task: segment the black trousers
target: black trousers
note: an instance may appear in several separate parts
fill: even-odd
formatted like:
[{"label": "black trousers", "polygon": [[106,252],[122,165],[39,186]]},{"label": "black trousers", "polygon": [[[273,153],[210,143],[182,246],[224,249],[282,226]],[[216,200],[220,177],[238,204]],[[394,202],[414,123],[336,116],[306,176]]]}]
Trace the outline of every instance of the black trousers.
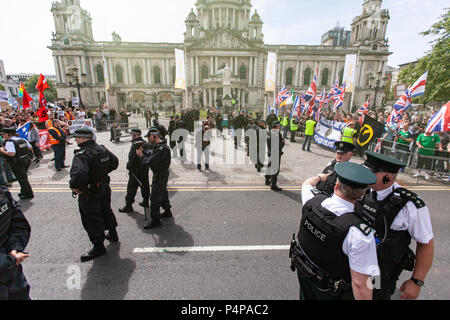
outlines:
[{"label": "black trousers", "polygon": [[37,159],[41,159],[43,158],[41,150],[39,144],[39,142],[31,142],[30,144],[32,145],[33,151],[36,158]]},{"label": "black trousers", "polygon": [[[281,156],[279,160],[279,165],[275,174],[267,175],[265,176],[266,180],[269,180],[273,186],[277,184],[278,176],[280,172],[281,162]],[[272,168],[272,161],[269,161],[268,168],[271,168],[270,171],[271,170],[274,171],[274,168]]]},{"label": "black trousers", "polygon": [[11,161],[9,163],[14,174],[17,179],[19,184],[21,188],[21,190],[20,194],[26,197],[33,196],[33,191],[29,182],[27,173],[31,162],[30,158],[28,156],[24,158]]},{"label": "black trousers", "polygon": [[305,277],[298,271],[297,271],[300,287],[300,300],[306,301],[327,300],[354,300],[353,294],[351,290],[337,297],[332,296],[329,292],[323,291],[317,288],[313,282]]},{"label": "black trousers", "polygon": [[23,273],[22,265],[19,266],[9,270],[1,276],[0,285],[0,300],[30,300],[29,293],[30,291],[30,287]]},{"label": "black trousers", "polygon": [[111,190],[109,185],[102,185],[98,193],[90,194],[83,194],[79,196],[79,207],[82,223],[82,224],[94,246],[102,246],[105,239],[105,230],[113,230],[118,226],[116,218],[111,207]]},{"label": "black trousers", "polygon": [[171,208],[167,187],[169,175],[169,172],[162,174],[153,174],[152,186],[151,199],[151,219],[156,222],[160,221],[161,217],[160,210],[161,207],[167,210]]},{"label": "black trousers", "polygon": [[[130,205],[132,205],[135,201],[135,197],[140,186],[134,175],[130,172],[127,188],[126,203]],[[138,174],[136,176],[142,184],[144,188],[141,188],[141,192],[144,203],[148,202],[150,197],[150,192],[149,175],[148,170],[145,170],[145,171]]]},{"label": "black trousers", "polygon": [[290,138],[290,142],[295,142],[296,132],[297,131],[290,131],[291,135]]},{"label": "black trousers", "polygon": [[55,160],[55,168],[57,169],[61,169],[64,167],[65,153],[65,144],[59,144],[57,145],[53,145],[52,148],[54,152]]}]

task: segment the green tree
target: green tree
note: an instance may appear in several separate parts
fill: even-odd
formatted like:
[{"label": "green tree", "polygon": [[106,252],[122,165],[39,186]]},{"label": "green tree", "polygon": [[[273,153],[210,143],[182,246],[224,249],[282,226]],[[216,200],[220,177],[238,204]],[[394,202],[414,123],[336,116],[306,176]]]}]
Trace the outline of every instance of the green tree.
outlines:
[{"label": "green tree", "polygon": [[[54,82],[51,80],[47,80],[47,84],[48,84],[50,88],[46,89],[44,93],[45,99],[50,102],[53,102],[57,100],[57,93]],[[39,77],[39,75],[32,75],[24,84],[26,91],[30,94],[32,94],[38,92],[36,89],[36,85],[38,81]]]},{"label": "green tree", "polygon": [[6,90],[4,86],[0,84],[0,91],[6,91]]},{"label": "green tree", "polygon": [[399,75],[399,83],[403,82],[411,85],[427,70],[429,71],[425,95],[417,99],[419,103],[436,102],[447,102],[450,98],[450,10],[448,7],[445,14],[428,30],[420,34],[424,36],[436,36],[437,38],[431,42],[433,45],[432,50],[424,57],[419,60],[415,65],[411,65],[404,69]]}]

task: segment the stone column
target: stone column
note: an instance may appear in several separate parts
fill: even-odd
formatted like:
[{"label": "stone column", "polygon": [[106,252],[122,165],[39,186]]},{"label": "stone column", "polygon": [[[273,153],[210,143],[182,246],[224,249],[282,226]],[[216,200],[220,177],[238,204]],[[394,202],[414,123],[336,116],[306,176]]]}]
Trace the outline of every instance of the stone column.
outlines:
[{"label": "stone column", "polygon": [[199,85],[200,84],[199,77],[199,59],[197,55],[195,58],[195,71],[196,81],[196,85]]},{"label": "stone column", "polygon": [[300,63],[298,60],[296,63],[296,71],[294,83],[294,86],[296,87],[300,86],[298,85],[299,81],[299,77],[300,67]]},{"label": "stone column", "polygon": [[143,59],[143,68],[144,80],[144,84],[147,85],[148,85],[148,78],[147,74],[148,68],[147,63],[147,59]]},{"label": "stone column", "polygon": [[129,79],[128,72],[128,68],[126,59],[124,59],[122,60],[123,74],[124,80],[124,84],[130,84]]},{"label": "stone column", "polygon": [[167,85],[174,85],[175,81],[174,83],[174,80],[172,84],[172,75],[170,65],[171,65],[170,63],[170,59],[166,59],[166,75]]},{"label": "stone column", "polygon": [[131,85],[135,83],[133,75],[133,69],[131,63],[131,59],[129,58],[127,58],[128,65],[129,79],[129,84]]},{"label": "stone column", "polygon": [[254,58],[250,57],[249,70],[249,87],[252,86],[253,82],[253,59]]},{"label": "stone column", "polygon": [[258,59],[256,56],[254,59],[254,68],[253,85],[256,86],[257,84],[257,80],[258,64]]},{"label": "stone column", "polygon": [[214,29],[216,26],[215,11],[214,7],[212,10],[212,25]]},{"label": "stone column", "polygon": [[225,27],[228,28],[229,22],[229,10],[228,8],[224,9],[226,10],[226,18]]},{"label": "stone column", "polygon": [[299,79],[299,87],[303,86],[303,83],[304,77],[303,69],[304,65],[302,60],[300,63]]},{"label": "stone column", "polygon": [[233,9],[233,15],[232,20],[233,18],[232,23],[232,29],[235,29],[236,25],[236,11],[237,10]]},{"label": "stone column", "polygon": [[239,76],[238,75],[238,59],[237,57],[233,58],[235,59],[234,64],[235,62],[234,73],[235,77]]},{"label": "stone column", "polygon": [[57,80],[57,84],[58,84],[62,83],[61,78],[60,70],[57,57],[55,56],[53,56],[54,60],[55,69]]},{"label": "stone column", "polygon": [[193,85],[195,84],[194,79],[195,74],[194,73],[194,57],[191,57],[190,62],[191,65],[190,66],[191,75],[190,76],[191,82],[190,80],[192,86]]},{"label": "stone column", "polygon": [[152,85],[153,81],[152,76],[152,70],[153,72],[152,68],[151,61],[150,59],[146,59],[148,60],[147,64],[148,72],[148,84],[151,85]]},{"label": "stone column", "polygon": [[214,75],[218,70],[219,66],[218,65],[219,61],[218,63],[218,58],[216,55],[215,60],[215,68]]},{"label": "stone column", "polygon": [[66,74],[64,69],[64,65],[62,61],[62,56],[58,56],[58,63],[60,71],[61,76],[60,76],[62,81],[60,82],[63,83],[67,83],[67,78],[66,80],[65,74]]},{"label": "stone column", "polygon": [[113,70],[114,70],[113,67],[112,58],[108,58],[109,75],[109,79],[110,85],[117,83],[115,81],[114,73]]},{"label": "stone column", "polygon": [[219,26],[221,27],[223,26],[222,15],[222,8],[219,8]]},{"label": "stone column", "polygon": [[210,75],[213,76],[214,76],[215,72],[214,74],[214,68],[215,70],[214,65],[214,58],[212,57],[210,57]]}]

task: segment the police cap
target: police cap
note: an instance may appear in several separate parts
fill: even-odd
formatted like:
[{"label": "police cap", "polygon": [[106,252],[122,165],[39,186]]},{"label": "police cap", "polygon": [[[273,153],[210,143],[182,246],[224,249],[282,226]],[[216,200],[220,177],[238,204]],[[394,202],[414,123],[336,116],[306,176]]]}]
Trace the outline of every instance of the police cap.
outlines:
[{"label": "police cap", "polygon": [[366,151],[367,160],[365,161],[364,165],[372,170],[376,172],[385,172],[393,174],[397,174],[400,169],[406,167],[405,163],[397,159],[390,157],[386,155],[370,151]]},{"label": "police cap", "polygon": [[273,128],[277,126],[281,126],[280,122],[278,121],[274,121],[276,122],[273,122],[272,126]]},{"label": "police cap", "polygon": [[352,151],[356,148],[354,144],[348,142],[342,141],[338,141],[334,143],[337,151],[337,153],[347,153]]},{"label": "police cap", "polygon": [[79,128],[81,129],[77,129],[73,135],[76,138],[93,138],[93,133],[90,129],[86,128]]},{"label": "police cap", "polygon": [[373,172],[368,169],[362,165],[350,162],[343,163],[337,163],[335,167],[335,171],[338,177],[340,182],[352,188],[357,189],[364,189],[371,185],[376,183],[377,179]]},{"label": "police cap", "polygon": [[153,122],[154,125],[158,125],[159,124],[159,120],[155,119]]},{"label": "police cap", "polygon": [[134,128],[130,130],[131,134],[142,135],[142,131],[141,130],[137,128]]},{"label": "police cap", "polygon": [[148,137],[152,135],[160,135],[160,133],[158,129],[153,127],[152,129],[151,127],[149,131],[145,137]]}]

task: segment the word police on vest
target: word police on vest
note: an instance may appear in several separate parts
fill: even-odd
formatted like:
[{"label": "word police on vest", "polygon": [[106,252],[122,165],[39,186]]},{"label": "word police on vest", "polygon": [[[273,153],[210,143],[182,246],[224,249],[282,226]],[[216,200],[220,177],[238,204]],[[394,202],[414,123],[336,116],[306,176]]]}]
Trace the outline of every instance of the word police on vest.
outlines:
[{"label": "word police on vest", "polygon": [[316,227],[306,219],[304,224],[309,231],[320,240],[320,241],[325,242],[326,238],[327,238],[326,234],[325,234]]}]

